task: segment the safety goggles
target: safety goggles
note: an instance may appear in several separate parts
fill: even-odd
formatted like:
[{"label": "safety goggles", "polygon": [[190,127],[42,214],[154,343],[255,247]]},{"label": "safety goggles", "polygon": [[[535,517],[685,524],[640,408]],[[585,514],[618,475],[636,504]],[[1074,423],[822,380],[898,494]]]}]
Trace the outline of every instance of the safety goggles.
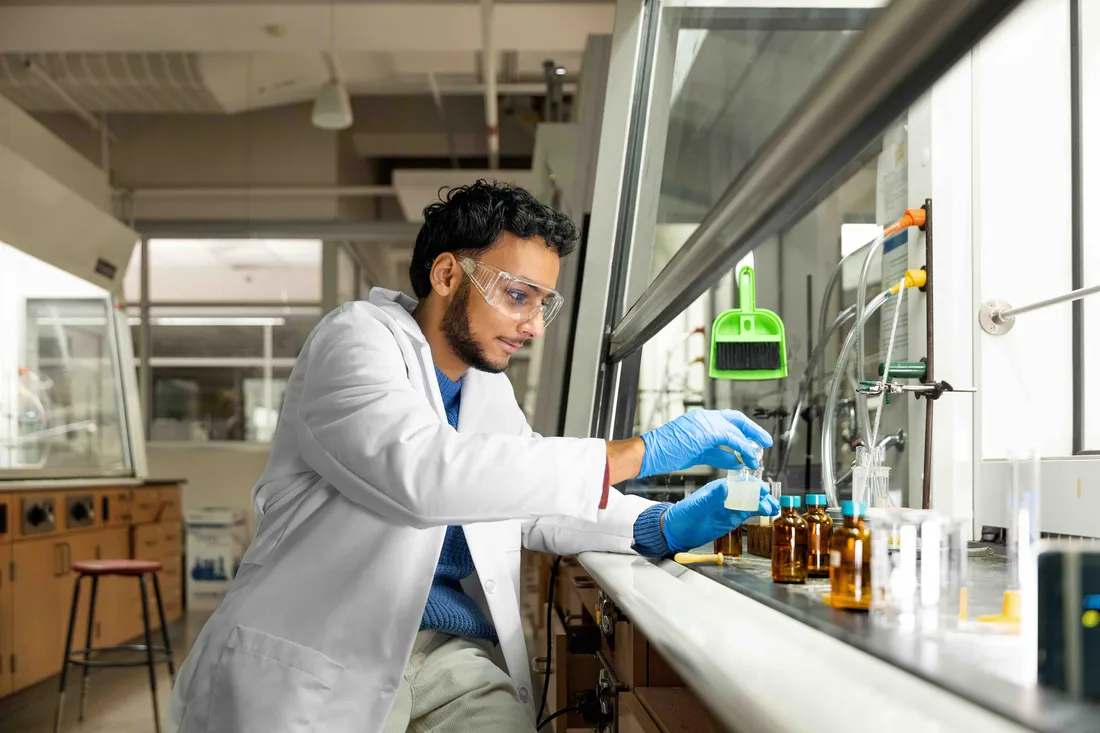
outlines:
[{"label": "safety goggles", "polygon": [[533,320],[540,312],[544,328],[550,323],[562,306],[563,298],[557,291],[549,289],[528,280],[498,269],[478,260],[466,257],[458,257],[459,264],[488,304],[500,313],[518,322],[524,323]]}]

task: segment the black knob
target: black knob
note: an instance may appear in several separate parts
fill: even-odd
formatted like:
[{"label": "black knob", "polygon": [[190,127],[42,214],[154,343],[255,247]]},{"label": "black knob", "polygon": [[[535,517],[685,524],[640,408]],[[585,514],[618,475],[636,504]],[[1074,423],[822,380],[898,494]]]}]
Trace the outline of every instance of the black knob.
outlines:
[{"label": "black knob", "polygon": [[44,523],[48,520],[48,515],[45,509],[40,505],[34,505],[29,510],[27,514],[27,520],[31,526],[38,526]]},{"label": "black knob", "polygon": [[73,519],[77,521],[84,521],[90,518],[90,512],[88,507],[83,503],[77,503],[71,506],[70,513]]}]

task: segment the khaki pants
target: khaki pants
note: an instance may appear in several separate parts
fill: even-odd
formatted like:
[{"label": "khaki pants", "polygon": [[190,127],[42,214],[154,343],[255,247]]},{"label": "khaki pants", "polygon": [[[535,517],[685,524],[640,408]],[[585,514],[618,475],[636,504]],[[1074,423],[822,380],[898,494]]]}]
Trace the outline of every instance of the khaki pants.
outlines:
[{"label": "khaki pants", "polygon": [[396,695],[394,706],[382,733],[528,733],[534,731],[533,711],[517,699],[515,689],[509,676],[490,660],[485,643],[451,636],[433,631],[422,631],[417,636],[411,657]]}]

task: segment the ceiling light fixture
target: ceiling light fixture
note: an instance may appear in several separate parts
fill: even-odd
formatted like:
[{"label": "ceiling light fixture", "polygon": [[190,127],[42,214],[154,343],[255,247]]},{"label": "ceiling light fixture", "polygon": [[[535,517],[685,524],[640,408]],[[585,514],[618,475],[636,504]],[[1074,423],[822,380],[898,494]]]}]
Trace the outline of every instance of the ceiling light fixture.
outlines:
[{"label": "ceiling light fixture", "polygon": [[354,122],[349,93],[341,77],[335,53],[335,5],[330,3],[330,32],[328,48],[324,54],[325,61],[329,69],[329,79],[321,88],[314,102],[311,115],[312,125],[323,130],[342,130],[351,127]]},{"label": "ceiling light fixture", "polygon": [[341,130],[349,128],[353,123],[353,117],[349,95],[345,85],[337,79],[332,79],[323,85],[313,104],[311,119],[314,126],[324,130]]}]

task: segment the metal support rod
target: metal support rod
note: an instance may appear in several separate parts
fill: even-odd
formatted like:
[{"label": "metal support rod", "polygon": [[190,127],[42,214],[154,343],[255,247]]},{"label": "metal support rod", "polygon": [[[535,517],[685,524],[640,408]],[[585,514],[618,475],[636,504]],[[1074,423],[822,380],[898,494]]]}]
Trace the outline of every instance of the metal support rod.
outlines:
[{"label": "metal support rod", "polygon": [[[23,63],[24,69],[32,76],[49,89],[59,98],[79,117],[94,130],[100,130],[101,126],[100,120],[90,111],[81,104],[42,68],[29,59],[25,59]],[[114,141],[114,136],[107,132],[109,137]]]},{"label": "metal support rod", "polygon": [[151,345],[150,296],[150,257],[149,238],[144,236],[140,239],[140,296],[139,355],[141,366],[140,371],[139,390],[140,402],[143,420],[142,430],[147,441],[150,437],[151,422],[153,414],[152,403]]},{"label": "metal support rod", "polygon": [[1082,288],[1027,305],[1018,307],[993,311],[992,318],[995,322],[1002,323],[1019,315],[1066,302],[1076,301],[1093,294],[1100,292],[1100,284]]},{"label": "metal support rod", "polygon": [[454,134],[447,117],[441,90],[435,72],[429,71],[427,75],[431,94],[439,117],[445,133],[448,151],[448,155],[452,168],[457,169],[460,167],[457,155]]},{"label": "metal support rod", "polygon": [[[926,221],[925,225],[926,305],[926,333],[927,343],[925,384],[935,384],[934,369],[935,364],[934,351],[934,265],[932,200],[928,198],[925,202]],[[926,403],[922,488],[922,509],[931,509],[931,483],[933,452],[933,425],[934,399],[927,399]]]},{"label": "metal support rod", "polygon": [[481,0],[482,39],[483,49],[482,55],[483,71],[485,86],[485,104],[488,159],[489,169],[494,170],[499,169],[500,157],[500,145],[497,91],[497,64],[496,51],[493,41],[493,0]]},{"label": "metal support rod", "polygon": [[774,234],[811,203],[877,136],[1010,11],[1020,0],[927,0],[923,2],[895,2],[882,9],[802,103],[792,110],[782,125],[732,184],[673,258],[613,330],[610,360],[618,361],[639,348],[727,272],[747,250]]},{"label": "metal support rod", "polygon": [[124,189],[118,187],[111,192],[116,196],[128,195],[136,199],[226,198],[234,197],[261,198],[345,197],[391,197],[397,195],[396,187],[387,185],[366,185],[352,186],[305,186],[261,187],[234,186],[224,187],[161,187]]},{"label": "metal support rod", "polygon": [[[813,278],[812,274],[807,274],[806,281],[807,329],[807,360],[813,353]],[[813,410],[806,415],[807,422],[806,441],[804,488],[809,492],[811,485],[811,476],[813,445]],[[812,386],[812,373],[807,364],[808,372],[811,376],[811,388]],[[818,338],[824,338],[823,332]]]}]

